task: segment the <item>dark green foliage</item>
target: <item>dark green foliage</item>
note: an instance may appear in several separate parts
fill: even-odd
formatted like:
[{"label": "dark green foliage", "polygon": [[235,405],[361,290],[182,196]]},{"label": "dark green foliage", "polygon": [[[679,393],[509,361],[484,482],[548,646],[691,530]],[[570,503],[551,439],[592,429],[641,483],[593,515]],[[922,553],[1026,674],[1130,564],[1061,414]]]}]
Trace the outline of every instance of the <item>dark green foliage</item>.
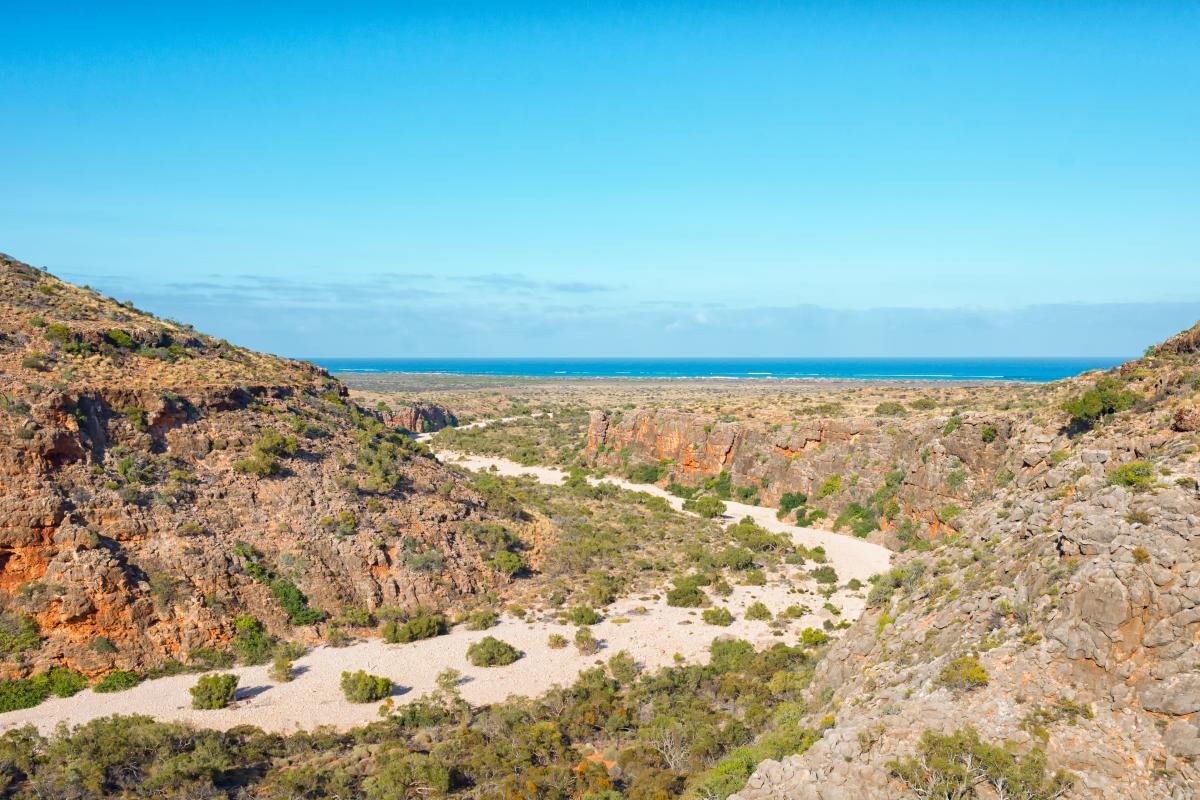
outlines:
[{"label": "dark green foliage", "polygon": [[125,349],[133,349],[134,345],[134,341],[130,335],[124,331],[119,329],[111,329],[106,333],[105,337],[113,346]]},{"label": "dark green foliage", "polygon": [[1080,395],[1063,403],[1063,409],[1071,415],[1070,428],[1075,431],[1085,431],[1090,429],[1097,423],[1112,415],[1132,407],[1139,399],[1137,394],[1125,389],[1118,377],[1106,376],[1097,380],[1094,386]]},{"label": "dark green foliage", "polygon": [[716,560],[717,564],[730,569],[737,570],[741,570],[748,569],[754,566],[754,554],[748,550],[738,547],[732,547],[724,549],[718,556]]},{"label": "dark green foliage", "polygon": [[838,581],[838,575],[833,567],[829,565],[825,565],[812,570],[810,574],[818,584],[836,584]]},{"label": "dark green foliage", "polygon": [[371,675],[360,669],[354,673],[342,672],[340,684],[347,701],[357,703],[377,702],[391,695],[394,688],[392,681],[386,677]]},{"label": "dark green foliage", "polygon": [[521,572],[526,568],[526,564],[523,558],[517,554],[504,549],[495,554],[489,562],[493,569],[511,577],[516,575]]},{"label": "dark green foliage", "polygon": [[280,578],[271,582],[271,592],[287,615],[290,623],[294,625],[307,625],[322,621],[327,615],[323,612],[308,606],[307,598],[299,588],[289,580]]},{"label": "dark green foliage", "polygon": [[772,620],[772,614],[765,604],[759,601],[757,601],[748,607],[745,613],[746,620],[767,621]]},{"label": "dark green foliage", "polygon": [[136,687],[142,678],[135,672],[122,670],[115,670],[103,676],[92,688],[96,693],[108,693],[124,691]]},{"label": "dark green foliage", "polygon": [[475,610],[468,615],[464,622],[465,626],[468,630],[478,631],[488,629],[496,625],[498,621],[498,617],[494,610],[485,608]]},{"label": "dark green foliage", "polygon": [[382,636],[387,643],[405,643],[434,637],[445,634],[448,629],[447,619],[442,614],[418,613],[403,623],[392,619],[383,625]]},{"label": "dark green foliage", "polygon": [[656,483],[664,476],[666,469],[664,466],[656,463],[642,463],[630,467],[626,472],[626,478],[633,483],[639,483],[652,484]]},{"label": "dark green foliage", "polygon": [[856,502],[850,502],[835,520],[832,528],[836,531],[844,527],[849,526],[854,535],[864,538],[879,527],[879,522],[875,512],[872,508],[863,506]]},{"label": "dark green foliage", "polygon": [[727,470],[722,470],[717,477],[707,479],[703,485],[704,491],[710,493],[723,500],[727,500],[731,498],[732,494],[732,479],[730,474]]},{"label": "dark green foliage", "polygon": [[29,708],[38,705],[52,694],[58,697],[70,697],[87,687],[87,680],[81,673],[62,667],[55,667],[46,672],[40,673],[29,678],[0,680],[0,712]]},{"label": "dark green foliage", "polygon": [[684,511],[690,511],[704,518],[709,519],[715,518],[721,516],[725,513],[726,509],[725,503],[721,501],[718,497],[711,495],[705,495],[697,498],[686,500],[683,505]]},{"label": "dark green foliage", "polygon": [[674,579],[674,586],[667,594],[667,606],[690,608],[702,607],[708,605],[708,597],[700,587],[700,582],[696,575]]},{"label": "dark green foliage", "polygon": [[251,665],[266,663],[271,657],[272,642],[263,625],[257,618],[249,615],[240,615],[235,620],[235,635],[233,643],[234,652],[241,663]]},{"label": "dark green foliage", "polygon": [[231,674],[212,674],[201,676],[196,685],[189,689],[192,699],[192,708],[199,710],[216,710],[226,707],[234,698],[239,680],[238,676]]},{"label": "dark green foliage", "polygon": [[600,622],[602,618],[600,614],[591,607],[583,606],[573,608],[567,612],[566,617],[568,621],[575,625],[584,626],[596,624]]},{"label": "dark green foliage", "polygon": [[968,727],[945,736],[927,730],[920,740],[916,757],[889,761],[886,765],[893,775],[907,785],[915,796],[935,798],[959,798],[976,796],[979,785],[990,787],[989,796],[1019,797],[1028,800],[1050,800],[1063,796],[1073,783],[1074,777],[1063,770],[1048,774],[1045,751],[1037,747],[1023,753],[1011,745],[997,746],[983,742],[973,728]]},{"label": "dark green foliage", "polygon": [[466,655],[472,665],[482,667],[502,666],[514,663],[521,657],[521,653],[509,644],[491,636],[487,636],[478,642],[474,643],[468,647]]},{"label": "dark green foliage", "polygon": [[993,425],[986,425],[981,431],[981,440],[986,443],[992,443],[998,436],[998,429]]},{"label": "dark green foliage", "polygon": [[235,471],[266,477],[281,474],[284,469],[277,459],[295,455],[298,450],[298,441],[293,437],[284,435],[274,430],[267,430],[251,448],[251,454],[249,458],[235,462],[234,467]]},{"label": "dark green foliage", "polygon": [[801,492],[786,492],[781,495],[779,507],[777,514],[778,518],[783,519],[787,514],[796,509],[803,508],[806,504],[808,499],[807,495]]},{"label": "dark green foliage", "polygon": [[943,428],[942,432],[943,436],[948,436],[952,434],[961,426],[962,420],[960,416],[956,410],[951,416]]}]

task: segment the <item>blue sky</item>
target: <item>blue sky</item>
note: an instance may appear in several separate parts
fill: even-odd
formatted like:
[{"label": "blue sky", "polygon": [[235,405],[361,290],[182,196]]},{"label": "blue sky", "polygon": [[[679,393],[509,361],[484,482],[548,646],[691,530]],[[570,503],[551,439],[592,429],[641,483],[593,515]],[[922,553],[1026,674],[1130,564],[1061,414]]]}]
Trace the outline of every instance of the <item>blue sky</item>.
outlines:
[{"label": "blue sky", "polygon": [[0,250],[245,345],[296,356],[739,355],[1125,355],[1200,319],[1200,4],[754,3],[453,3],[357,5],[352,14],[325,4],[6,5],[0,63]]}]

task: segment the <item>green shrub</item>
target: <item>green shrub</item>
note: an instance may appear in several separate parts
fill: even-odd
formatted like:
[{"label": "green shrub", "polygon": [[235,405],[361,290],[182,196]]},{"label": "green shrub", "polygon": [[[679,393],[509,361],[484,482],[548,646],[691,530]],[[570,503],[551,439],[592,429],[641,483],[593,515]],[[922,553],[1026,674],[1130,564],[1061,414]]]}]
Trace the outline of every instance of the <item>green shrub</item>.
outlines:
[{"label": "green shrub", "polygon": [[238,676],[233,674],[214,674],[201,676],[196,685],[188,690],[192,697],[192,708],[199,710],[215,710],[224,708],[233,701],[239,681]]},{"label": "green shrub", "polygon": [[548,646],[552,649],[561,649],[567,647],[568,641],[565,636],[556,633],[550,635],[548,639]]},{"label": "green shrub", "polygon": [[488,636],[469,646],[467,650],[467,657],[470,663],[476,666],[483,667],[502,666],[512,664],[522,656],[513,646],[494,637]]},{"label": "green shrub", "polygon": [[365,800],[406,800],[410,798],[438,797],[446,795],[450,790],[452,783],[452,767],[430,755],[400,751],[393,751],[382,756],[372,775],[363,782]]},{"label": "green shrub", "polygon": [[952,434],[961,426],[962,420],[960,416],[956,410],[948,420],[943,428],[942,433],[943,436],[948,436]]},{"label": "green shrub", "polygon": [[874,410],[874,414],[882,416],[903,416],[905,413],[905,408],[903,404],[895,401],[886,401],[878,404]]},{"label": "green shrub", "polygon": [[133,688],[140,683],[141,678],[136,672],[121,670],[114,670],[101,678],[92,688],[95,693],[111,693],[123,691]]},{"label": "green shrub", "polygon": [[825,632],[812,628],[805,628],[801,633],[801,643],[807,647],[818,647],[828,642],[830,637]]},{"label": "green shrub", "polygon": [[667,605],[673,607],[696,608],[708,605],[708,598],[700,586],[699,579],[694,575],[675,579],[673,588],[667,592]]},{"label": "green shrub", "polygon": [[955,658],[945,665],[939,673],[935,681],[937,685],[949,688],[968,690],[988,685],[988,675],[976,656],[967,655]]},{"label": "green shrub", "polygon": [[4,712],[35,707],[44,701],[49,695],[50,691],[48,683],[45,679],[26,678],[24,679],[10,679],[0,680],[0,712]]},{"label": "green shrub", "polygon": [[712,495],[703,495],[703,496],[685,501],[683,505],[683,509],[694,513],[704,518],[709,519],[720,517],[726,512],[726,504],[720,499]]},{"label": "green shrub", "polygon": [[1153,486],[1156,478],[1153,465],[1149,462],[1144,460],[1136,460],[1119,466],[1107,472],[1107,480],[1112,485],[1122,486],[1137,492],[1143,491]]},{"label": "green shrub", "polygon": [[581,655],[592,655],[598,652],[600,648],[600,643],[589,628],[585,627],[580,627],[576,632],[574,639],[574,643],[577,650]]},{"label": "green shrub", "polygon": [[732,614],[727,608],[711,608],[703,611],[702,615],[703,621],[709,624],[725,627],[732,625],[734,618]]},{"label": "green shrub", "polygon": [[392,620],[384,624],[382,633],[385,643],[408,643],[423,639],[432,638],[446,633],[448,629],[447,619],[442,615],[422,613],[417,615],[402,623]]},{"label": "green shrub", "polygon": [[505,550],[501,550],[491,559],[490,564],[493,569],[506,575],[512,577],[524,570],[526,566],[525,560],[518,554]]},{"label": "green shrub", "polygon": [[580,626],[584,626],[596,624],[600,622],[603,617],[591,607],[583,606],[573,608],[566,613],[567,620],[573,624]]},{"label": "green shrub", "polygon": [[469,614],[464,622],[465,626],[468,630],[476,631],[485,630],[495,626],[498,622],[498,617],[495,611],[491,609],[477,609]]},{"label": "green shrub", "polygon": [[766,584],[766,576],[762,569],[753,568],[742,572],[740,578],[740,583],[744,585],[755,586],[762,586]]},{"label": "green shrub", "polygon": [[920,398],[911,402],[910,406],[915,409],[922,410],[930,410],[936,408],[937,402],[929,398]]},{"label": "green shrub", "polygon": [[748,607],[745,613],[745,618],[749,620],[764,621],[768,621],[772,619],[772,614],[765,604],[760,601],[757,601]]},{"label": "green shrub", "polygon": [[8,612],[0,613],[0,654],[7,656],[13,656],[25,651],[38,649],[42,643],[36,622],[32,617]]},{"label": "green shrub", "polygon": [[841,491],[842,481],[840,474],[834,474],[825,480],[820,486],[817,493],[817,499],[823,499],[835,495]]},{"label": "green shrub", "polygon": [[283,683],[290,682],[293,678],[293,670],[294,658],[291,652],[282,649],[276,651],[273,656],[271,666],[268,671],[268,677],[272,680],[278,683]]},{"label": "green shrub", "polygon": [[239,615],[234,621],[235,633],[233,644],[233,649],[239,661],[244,664],[253,665],[265,663],[271,658],[271,639],[267,634],[263,625],[257,618],[249,615]]},{"label": "green shrub", "polygon": [[984,443],[992,443],[998,436],[998,429],[993,425],[986,425],[981,431],[981,438]]},{"label": "green shrub", "polygon": [[748,569],[754,566],[755,561],[754,554],[748,550],[738,547],[730,547],[722,551],[717,557],[716,562],[721,566],[735,570],[741,570]]},{"label": "green shrub", "polygon": [[1132,407],[1138,401],[1138,395],[1123,388],[1121,381],[1114,376],[1106,376],[1097,380],[1094,386],[1079,396],[1066,401],[1062,408],[1071,415],[1070,427],[1079,431],[1087,430],[1108,417]]},{"label": "green shrub", "polygon": [[134,345],[134,341],[130,335],[124,331],[119,329],[110,329],[105,335],[107,340],[114,346],[125,349],[133,349]]},{"label": "green shrub", "polygon": [[371,675],[360,669],[353,673],[347,672],[342,672],[340,682],[341,688],[347,700],[354,703],[378,702],[391,695],[394,688],[392,681],[386,677]]},{"label": "green shrub", "polygon": [[294,625],[307,625],[322,621],[326,616],[324,612],[309,607],[306,596],[295,584],[288,580],[280,578],[271,582],[271,592],[287,615],[290,623]]},{"label": "green shrub", "polygon": [[814,569],[810,573],[811,576],[817,583],[830,585],[838,582],[839,578],[834,568],[828,564]]},{"label": "green shrub", "polygon": [[665,470],[660,464],[642,463],[633,466],[628,469],[626,473],[626,478],[631,482],[635,483],[652,484],[657,483],[664,474]]},{"label": "green shrub", "polygon": [[49,692],[55,696],[64,698],[73,696],[87,687],[87,679],[82,673],[63,667],[54,667],[42,675],[34,677],[45,677]]},{"label": "green shrub", "polygon": [[786,492],[781,495],[777,517],[781,519],[785,517],[790,512],[798,508],[803,508],[807,502],[807,495],[801,492]]}]

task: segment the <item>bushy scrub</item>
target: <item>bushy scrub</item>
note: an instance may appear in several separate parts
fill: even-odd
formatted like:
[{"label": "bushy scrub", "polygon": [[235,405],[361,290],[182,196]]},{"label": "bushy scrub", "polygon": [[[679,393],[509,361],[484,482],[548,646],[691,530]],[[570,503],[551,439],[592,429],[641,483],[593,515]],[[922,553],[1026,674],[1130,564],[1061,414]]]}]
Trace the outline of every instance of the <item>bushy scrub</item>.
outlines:
[{"label": "bushy scrub", "polygon": [[551,634],[548,638],[548,646],[552,649],[561,649],[567,647],[568,641],[566,637],[560,634]]},{"label": "bushy scrub", "polygon": [[772,614],[765,604],[759,601],[757,601],[748,607],[745,613],[745,619],[759,621],[768,621],[772,619]]},{"label": "bushy scrub", "polygon": [[1137,394],[1124,388],[1124,384],[1118,378],[1111,376],[1106,376],[1097,380],[1095,384],[1081,395],[1071,398],[1063,404],[1063,409],[1071,415],[1070,426],[1075,432],[1087,431],[1110,416],[1133,407],[1139,398]]},{"label": "bushy scrub", "polygon": [[818,584],[832,585],[837,583],[839,578],[834,568],[830,565],[826,565],[813,569],[809,574]]},{"label": "bushy scrub", "polygon": [[505,550],[501,550],[494,555],[489,564],[497,571],[510,577],[514,576],[523,571],[526,566],[525,560],[518,554]]},{"label": "bushy scrub", "polygon": [[346,699],[351,702],[358,703],[378,702],[389,696],[394,688],[392,681],[385,677],[372,675],[361,669],[354,672],[342,672],[340,685]]},{"label": "bushy scrub", "polygon": [[1045,751],[1038,746],[1023,752],[1011,746],[998,746],[982,741],[977,731],[969,727],[944,735],[929,730],[922,735],[915,756],[887,762],[886,766],[894,777],[906,785],[915,796],[949,798],[980,796],[982,787],[987,787],[987,796],[1022,798],[1029,800],[1050,800],[1064,796],[1074,783],[1074,776],[1064,771],[1048,772]]},{"label": "bushy scrub", "polygon": [[447,619],[442,614],[420,613],[403,622],[391,620],[384,624],[382,631],[382,635],[386,643],[407,643],[423,639],[431,638],[445,634],[448,629]]},{"label": "bushy scrub", "polygon": [[600,614],[592,608],[587,606],[581,606],[570,609],[566,615],[569,622],[579,626],[584,626],[596,624],[600,622],[602,618]]},{"label": "bushy scrub", "polygon": [[1119,466],[1108,472],[1106,477],[1111,485],[1122,486],[1138,492],[1148,489],[1154,485],[1156,478],[1153,464],[1144,460],[1135,460]]},{"label": "bushy scrub", "polygon": [[216,710],[226,707],[233,701],[239,681],[238,676],[231,674],[214,674],[201,676],[196,685],[189,690],[192,697],[192,708],[200,710]]},{"label": "bushy scrub", "polygon": [[241,663],[251,665],[266,663],[271,657],[271,650],[272,642],[260,620],[250,615],[240,615],[235,620],[235,635],[233,645],[234,652]]},{"label": "bushy scrub", "polygon": [[521,657],[520,652],[510,644],[491,636],[487,637],[469,646],[467,650],[467,657],[470,663],[479,667],[505,666],[513,663]]},{"label": "bushy scrub", "polygon": [[701,588],[700,579],[696,576],[687,576],[675,579],[673,588],[667,592],[667,604],[673,607],[696,608],[708,605],[708,597]]},{"label": "bushy scrub", "polygon": [[36,622],[29,616],[3,611],[0,615],[0,655],[12,656],[22,652],[39,648],[41,644],[41,640]]},{"label": "bushy scrub", "polygon": [[712,495],[705,495],[697,498],[686,500],[683,505],[683,509],[694,513],[703,518],[710,519],[722,516],[726,510],[726,505],[722,500]]},{"label": "bushy scrub", "polygon": [[101,678],[93,687],[93,691],[100,693],[108,693],[124,691],[137,686],[142,679],[136,672],[121,670],[114,670]]},{"label": "bushy scrub", "polygon": [[712,608],[704,610],[702,617],[704,621],[708,624],[726,627],[731,625],[735,619],[732,614],[727,608]]},{"label": "bushy scrub", "polygon": [[945,665],[939,673],[935,681],[937,685],[953,689],[968,690],[985,686],[990,682],[986,670],[976,657],[972,655],[966,655],[955,658]]},{"label": "bushy scrub", "polygon": [[585,627],[580,627],[576,632],[574,639],[574,643],[577,650],[581,655],[592,655],[600,651],[600,643],[589,628]]},{"label": "bushy scrub", "polygon": [[498,622],[498,617],[495,611],[491,609],[477,609],[469,614],[463,623],[468,630],[476,631],[485,630],[495,626]]}]

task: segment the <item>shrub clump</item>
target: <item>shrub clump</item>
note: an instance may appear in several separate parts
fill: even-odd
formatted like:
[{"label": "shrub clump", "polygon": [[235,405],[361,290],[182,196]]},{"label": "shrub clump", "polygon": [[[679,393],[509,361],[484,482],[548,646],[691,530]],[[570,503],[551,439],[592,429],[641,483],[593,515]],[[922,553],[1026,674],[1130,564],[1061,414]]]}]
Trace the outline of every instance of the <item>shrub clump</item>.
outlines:
[{"label": "shrub clump", "polygon": [[1150,462],[1143,460],[1135,460],[1117,467],[1107,473],[1107,479],[1110,484],[1128,488],[1136,492],[1145,490],[1153,486],[1155,479],[1154,467]]},{"label": "shrub clump", "polygon": [[574,638],[574,643],[577,650],[581,655],[592,655],[598,652],[600,648],[600,643],[588,627],[580,627],[577,631]]},{"label": "shrub clump", "polygon": [[712,608],[704,610],[702,617],[704,621],[709,624],[725,627],[730,626],[734,620],[732,613],[727,608]]},{"label": "shrub clump", "polygon": [[584,626],[596,624],[600,622],[602,618],[600,614],[592,608],[587,606],[572,608],[566,615],[569,622],[579,626]]},{"label": "shrub clump", "polygon": [[488,636],[467,648],[467,658],[473,666],[484,667],[503,666],[511,664],[518,660],[521,656],[520,652],[511,645],[492,636]]},{"label": "shrub clump", "polygon": [[123,691],[133,688],[140,683],[141,678],[136,672],[121,670],[115,670],[106,675],[93,686],[93,691],[99,693],[111,693]]},{"label": "shrub clump", "polygon": [[1123,384],[1117,377],[1105,376],[1096,381],[1095,385],[1079,396],[1066,401],[1062,408],[1071,415],[1070,427],[1077,431],[1085,431],[1112,415],[1132,407],[1138,400],[1138,394],[1123,388]]},{"label": "shrub clump", "polygon": [[385,677],[372,675],[360,669],[353,673],[347,672],[342,672],[340,682],[341,688],[347,700],[356,703],[364,703],[381,701],[392,693],[394,686],[391,680]]},{"label": "shrub clump", "polygon": [[192,697],[192,708],[199,710],[216,710],[226,707],[234,698],[239,680],[238,676],[230,674],[201,675],[196,685],[189,690]]},{"label": "shrub clump", "polygon": [[440,614],[419,613],[403,623],[392,619],[383,625],[382,633],[385,643],[408,643],[423,639],[431,638],[445,634],[449,628],[446,618]]},{"label": "shrub clump", "polygon": [[772,619],[772,614],[765,604],[760,601],[757,601],[747,608],[745,615],[746,619],[751,620],[764,621],[768,621]]},{"label": "shrub clump", "polygon": [[988,685],[988,674],[976,656],[968,655],[958,657],[952,660],[943,667],[936,679],[935,684],[948,688],[968,690]]},{"label": "shrub clump", "polygon": [[722,516],[726,510],[726,506],[724,502],[716,496],[710,495],[705,495],[697,498],[686,500],[683,505],[683,510],[692,512],[706,519],[711,519]]},{"label": "shrub clump", "polygon": [[667,592],[667,605],[673,607],[696,608],[708,605],[708,597],[701,588],[700,579],[695,575],[675,579],[674,587]]}]

